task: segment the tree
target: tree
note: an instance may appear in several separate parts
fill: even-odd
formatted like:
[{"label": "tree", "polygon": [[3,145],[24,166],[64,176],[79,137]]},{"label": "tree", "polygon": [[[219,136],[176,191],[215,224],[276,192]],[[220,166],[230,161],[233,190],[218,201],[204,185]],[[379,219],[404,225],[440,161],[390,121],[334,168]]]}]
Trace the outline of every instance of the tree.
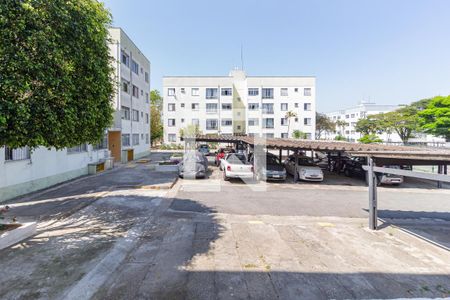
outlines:
[{"label": "tree", "polygon": [[343,135],[345,127],[349,125],[346,121],[342,120],[337,120],[335,123],[335,124],[339,131],[339,135]]},{"label": "tree", "polygon": [[292,134],[293,138],[298,139],[306,139],[307,137],[306,133],[303,132],[299,130],[294,130]]},{"label": "tree", "polygon": [[340,134],[336,135],[338,136],[335,136],[334,140],[339,141],[347,141],[347,139],[345,138],[346,137]]},{"label": "tree", "polygon": [[10,0],[0,2],[0,145],[7,145],[13,148],[27,146],[34,148],[38,146],[53,147],[59,149],[85,143],[96,143],[103,137],[105,130],[112,123],[113,115],[112,97],[115,87],[108,43],[108,28],[111,22],[110,14],[99,1],[91,0],[30,0],[26,1]]},{"label": "tree", "polygon": [[376,143],[380,143],[383,141],[375,134],[366,134],[358,140],[360,142],[364,144]]},{"label": "tree", "polygon": [[447,141],[450,141],[450,96],[444,97],[438,96],[430,100],[425,109],[419,112],[419,122],[422,129],[427,133],[439,136],[445,137]]},{"label": "tree", "polygon": [[183,128],[180,128],[179,133],[181,138],[182,137],[195,137],[202,134],[202,132],[199,127],[198,125],[190,124]]},{"label": "tree", "polygon": [[320,139],[322,134],[322,133],[334,131],[336,127],[336,124],[329,118],[324,114],[316,112],[316,139]]},{"label": "tree", "polygon": [[292,111],[288,111],[287,113],[286,111],[285,117],[288,121],[287,135],[289,138],[290,126],[291,118],[293,118],[297,117],[297,114],[296,113]]},{"label": "tree", "polygon": [[381,120],[379,116],[380,115],[368,115],[367,117],[359,119],[356,124],[355,129],[356,131],[361,133],[365,135],[373,135],[379,133],[381,133]]},{"label": "tree", "polygon": [[150,127],[151,133],[151,143],[153,144],[159,140],[163,137],[163,130],[162,117],[161,113],[162,111],[163,99],[160,94],[158,90],[152,90],[150,93],[150,101],[151,129]]},{"label": "tree", "polygon": [[420,129],[418,125],[418,111],[416,107],[412,106],[406,106],[397,110],[390,112],[384,114],[384,115],[394,130],[399,136],[403,143],[406,143],[409,139],[409,138],[413,137],[413,133]]}]

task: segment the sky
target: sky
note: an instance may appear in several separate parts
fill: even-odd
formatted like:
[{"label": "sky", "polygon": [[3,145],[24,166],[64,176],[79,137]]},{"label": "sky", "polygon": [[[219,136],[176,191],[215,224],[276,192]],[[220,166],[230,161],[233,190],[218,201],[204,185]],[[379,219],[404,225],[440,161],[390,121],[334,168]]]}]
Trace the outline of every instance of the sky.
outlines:
[{"label": "sky", "polygon": [[381,104],[403,104],[437,95],[450,95],[450,0],[290,0],[158,0],[104,0],[105,6],[112,12],[114,26],[121,27],[151,61],[151,87],[161,90],[163,76],[186,75],[227,75],[231,69],[241,66],[241,44],[243,49],[244,69],[248,75],[295,75],[316,77],[316,102],[318,111],[325,112],[351,107],[362,101],[369,101]]}]

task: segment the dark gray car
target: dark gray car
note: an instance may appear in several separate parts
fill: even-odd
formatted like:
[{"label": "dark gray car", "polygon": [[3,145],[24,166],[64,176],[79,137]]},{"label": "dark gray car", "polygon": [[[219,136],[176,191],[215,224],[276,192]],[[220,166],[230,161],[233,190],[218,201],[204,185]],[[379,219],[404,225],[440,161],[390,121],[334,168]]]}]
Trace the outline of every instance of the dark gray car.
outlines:
[{"label": "dark gray car", "polygon": [[265,160],[265,164],[261,164],[258,166],[255,165],[254,159],[254,155],[251,156],[250,160],[254,167],[256,171],[255,173],[258,180],[278,180],[285,181],[287,176],[285,167],[283,165],[275,155],[267,153]]},{"label": "dark gray car", "polygon": [[208,161],[206,157],[203,153],[198,151],[192,152],[185,153],[182,160],[178,165],[178,175],[183,178],[205,178],[208,168]]}]

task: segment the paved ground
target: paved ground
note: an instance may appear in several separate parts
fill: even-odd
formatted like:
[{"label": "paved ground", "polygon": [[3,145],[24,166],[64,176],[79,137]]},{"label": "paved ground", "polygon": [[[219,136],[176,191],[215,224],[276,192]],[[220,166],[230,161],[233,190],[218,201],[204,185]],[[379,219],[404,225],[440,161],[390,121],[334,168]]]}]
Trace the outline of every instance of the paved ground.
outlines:
[{"label": "paved ground", "polygon": [[[47,202],[52,213],[42,213],[38,235],[8,249],[0,251],[0,299],[270,299],[318,299],[440,297],[450,297],[450,222],[448,218],[450,195],[448,191],[386,188],[380,191],[380,205],[383,211],[394,213],[379,231],[368,231],[366,215],[367,192],[365,187],[356,185],[269,184],[266,191],[256,191],[238,181],[219,184],[219,175],[215,169],[206,181],[181,180],[170,190],[118,189],[115,180],[109,179],[110,185],[95,185],[90,178],[23,199],[31,203]],[[116,178],[149,176],[139,167],[117,169]],[[95,199],[75,210],[72,202],[82,201],[97,192]],[[63,197],[67,202],[52,201]]]}]

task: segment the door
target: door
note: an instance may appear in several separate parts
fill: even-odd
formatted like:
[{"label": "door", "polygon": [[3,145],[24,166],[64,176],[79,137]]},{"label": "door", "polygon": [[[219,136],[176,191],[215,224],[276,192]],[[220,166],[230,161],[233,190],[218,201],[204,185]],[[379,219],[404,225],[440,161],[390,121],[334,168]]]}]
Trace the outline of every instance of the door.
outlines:
[{"label": "door", "polygon": [[121,160],[121,132],[119,131],[109,131],[108,134],[108,148],[111,152],[111,156],[113,157],[115,162],[120,162]]}]

